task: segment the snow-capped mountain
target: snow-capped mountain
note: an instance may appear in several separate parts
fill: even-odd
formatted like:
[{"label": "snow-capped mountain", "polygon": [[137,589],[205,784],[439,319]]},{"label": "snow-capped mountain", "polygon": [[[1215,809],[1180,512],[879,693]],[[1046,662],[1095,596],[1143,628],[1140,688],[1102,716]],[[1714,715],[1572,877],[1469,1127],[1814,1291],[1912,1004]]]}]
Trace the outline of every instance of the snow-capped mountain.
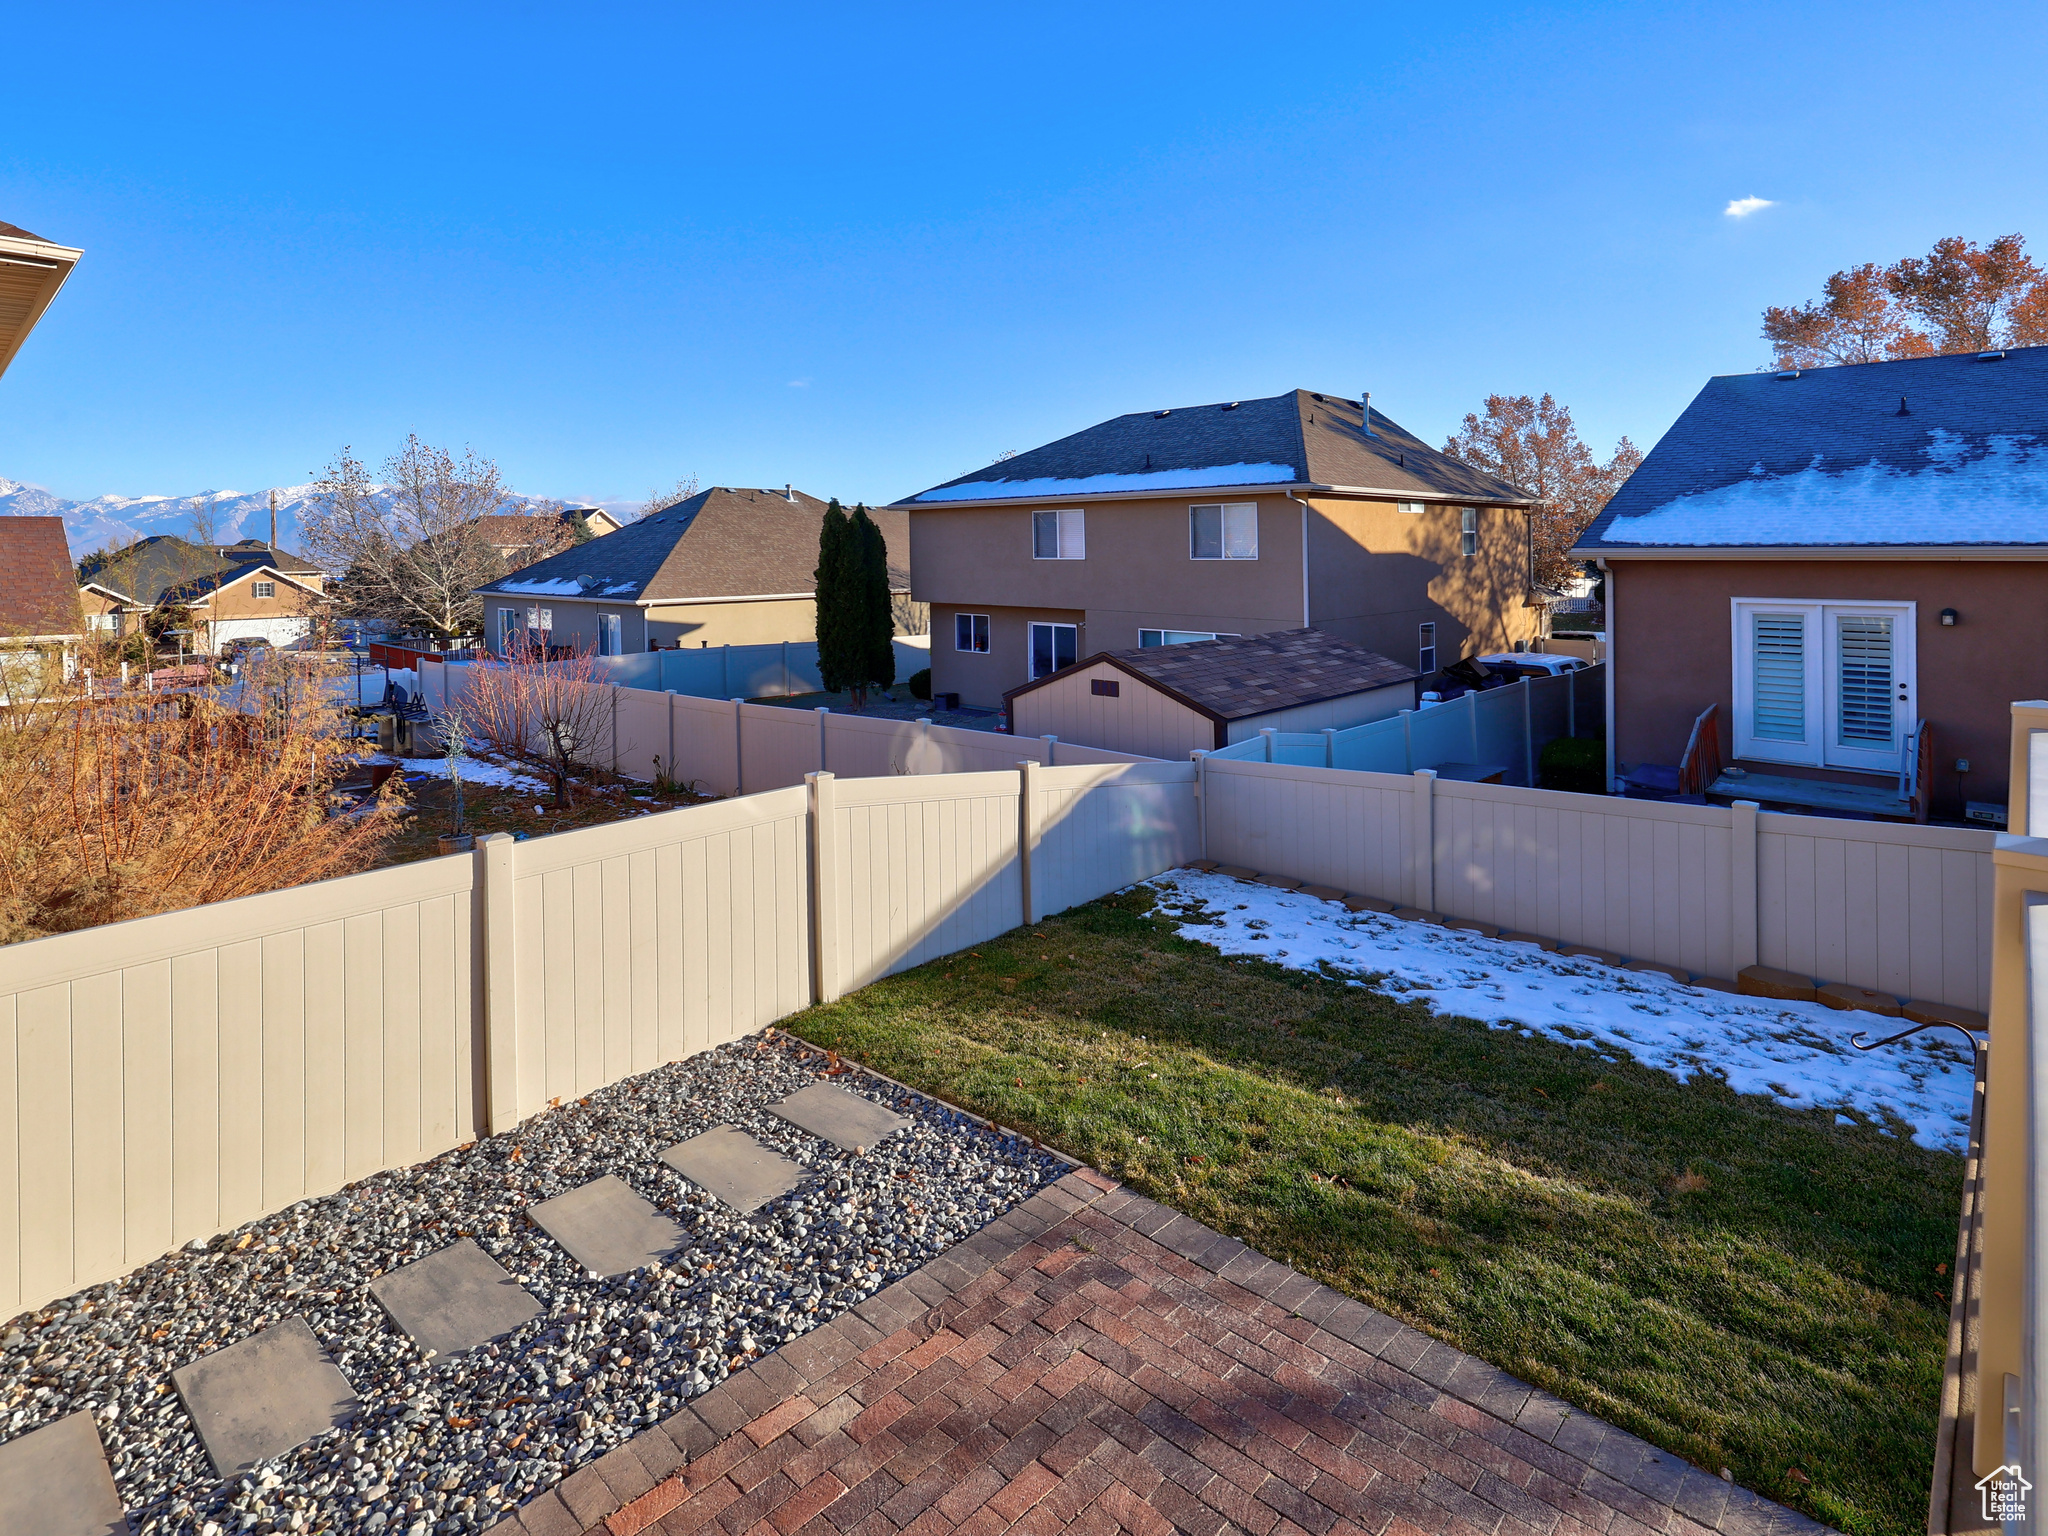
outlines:
[{"label": "snow-capped mountain", "polygon": [[[248,538],[267,539],[269,530],[269,488],[248,493],[225,489],[182,496],[124,496],[109,494],[86,500],[69,500],[41,487],[0,477],[0,515],[62,516],[74,558],[108,547],[119,547],[149,535],[168,534],[196,540],[201,512],[210,517],[215,542],[228,543]],[[296,552],[300,546],[299,512],[314,488],[309,484],[276,487],[278,506],[277,542],[284,548]],[[598,505],[616,513],[639,508],[637,502],[609,499],[592,503],[571,500],[572,505]]]}]

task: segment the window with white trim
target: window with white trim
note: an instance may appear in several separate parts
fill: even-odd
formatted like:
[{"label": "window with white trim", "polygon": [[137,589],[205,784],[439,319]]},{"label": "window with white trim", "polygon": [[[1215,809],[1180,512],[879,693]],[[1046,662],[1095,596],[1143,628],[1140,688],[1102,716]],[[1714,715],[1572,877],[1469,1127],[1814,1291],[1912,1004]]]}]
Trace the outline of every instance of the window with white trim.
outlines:
[{"label": "window with white trim", "polygon": [[1158,629],[1140,629],[1140,643],[1143,648],[1207,641],[1223,638],[1238,638],[1235,632],[1203,632],[1188,630]]},{"label": "window with white trim", "polygon": [[1190,558],[1197,560],[1256,560],[1258,556],[1257,503],[1195,505],[1190,507]]},{"label": "window with white trim", "polygon": [[1418,624],[1418,652],[1417,671],[1426,678],[1437,670],[1436,624],[1432,621]]},{"label": "window with white trim", "polygon": [[599,618],[599,655],[614,656],[623,654],[621,615],[614,613],[600,613]]},{"label": "window with white trim", "polygon": [[1419,501],[1397,501],[1395,505],[1398,513],[1410,515],[1422,515],[1425,510],[1425,504]]},{"label": "window with white trim", "polygon": [[1460,509],[1461,555],[1469,557],[1476,555],[1478,551],[1478,542],[1477,509],[1473,507],[1464,507]]},{"label": "window with white trim", "polygon": [[1071,624],[1034,622],[1029,625],[1029,664],[1032,681],[1074,664],[1077,653],[1078,626]]},{"label": "window with white trim", "polygon": [[963,613],[955,614],[955,642],[957,651],[977,653],[986,653],[990,650],[988,614]]},{"label": "window with white trim", "polygon": [[275,581],[259,580],[252,582],[252,594],[255,599],[271,599],[275,597]]},{"label": "window with white trim", "polygon": [[1733,748],[1737,757],[1821,767],[1895,773],[1915,718],[1915,604],[1872,602],[1842,603],[1733,599],[1734,696]]},{"label": "window with white trim", "polygon": [[1063,509],[1034,511],[1032,515],[1033,539],[1033,556],[1037,559],[1085,559],[1085,509]]},{"label": "window with white trim", "polygon": [[502,607],[498,609],[499,627],[499,640],[498,651],[501,656],[513,654],[523,638],[519,621],[519,609]]}]

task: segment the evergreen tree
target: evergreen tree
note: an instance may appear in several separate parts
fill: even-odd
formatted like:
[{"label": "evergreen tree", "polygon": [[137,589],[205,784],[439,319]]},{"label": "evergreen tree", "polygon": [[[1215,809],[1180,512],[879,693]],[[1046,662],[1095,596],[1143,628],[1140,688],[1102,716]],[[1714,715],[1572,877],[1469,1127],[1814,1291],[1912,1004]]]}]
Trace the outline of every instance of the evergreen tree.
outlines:
[{"label": "evergreen tree", "polygon": [[884,689],[894,685],[895,677],[895,658],[892,640],[894,625],[890,599],[886,540],[863,504],[856,508],[851,526],[857,557],[855,562],[858,586],[859,639],[863,682]]},{"label": "evergreen tree", "polygon": [[835,693],[856,685],[862,668],[857,639],[859,621],[853,593],[851,548],[853,527],[836,498],[830,502],[821,525],[819,559],[815,572],[815,626],[820,674],[825,691]]}]

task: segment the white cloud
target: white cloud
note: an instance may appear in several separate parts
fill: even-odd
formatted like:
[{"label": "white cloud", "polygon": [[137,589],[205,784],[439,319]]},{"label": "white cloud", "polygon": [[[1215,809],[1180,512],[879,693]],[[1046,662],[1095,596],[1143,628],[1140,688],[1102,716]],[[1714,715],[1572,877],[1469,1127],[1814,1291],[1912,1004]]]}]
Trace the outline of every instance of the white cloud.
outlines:
[{"label": "white cloud", "polygon": [[797,378],[789,381],[787,387],[792,388],[807,388],[812,381],[808,378]]},{"label": "white cloud", "polygon": [[1744,218],[1758,211],[1775,205],[1773,201],[1753,196],[1730,200],[1724,210],[1724,215],[1731,218]]}]

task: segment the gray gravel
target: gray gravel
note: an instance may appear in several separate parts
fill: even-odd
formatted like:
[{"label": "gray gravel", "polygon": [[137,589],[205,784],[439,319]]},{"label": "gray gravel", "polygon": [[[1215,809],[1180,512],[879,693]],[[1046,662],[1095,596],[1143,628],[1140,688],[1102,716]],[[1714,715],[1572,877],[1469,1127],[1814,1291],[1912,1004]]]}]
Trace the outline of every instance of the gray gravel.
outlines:
[{"label": "gray gravel", "polygon": [[[830,1080],[907,1115],[910,1125],[863,1155],[846,1154],[766,1113],[766,1105],[818,1079],[824,1060],[787,1036],[770,1033],[678,1062],[540,1115],[516,1131],[293,1207],[6,1324],[0,1342],[0,1442],[86,1406],[93,1410],[138,1534],[339,1531],[411,1536],[478,1530],[764,1353],[845,1311],[976,1231],[1067,1170],[1055,1157],[923,1098],[857,1072]],[[217,1479],[170,1383],[171,1370],[292,1315],[304,1316],[363,1401],[354,1423],[228,1484]],[[543,1314],[506,1340],[452,1360],[423,1360],[366,1291],[377,1275],[436,1251],[461,1235],[471,1236],[543,1304]],[[523,1216],[524,1207],[611,1172],[684,1223],[690,1239],[671,1261],[607,1282],[591,1277]],[[721,1122],[739,1125],[813,1173],[791,1194],[742,1219],[656,1160],[663,1148]]]}]

